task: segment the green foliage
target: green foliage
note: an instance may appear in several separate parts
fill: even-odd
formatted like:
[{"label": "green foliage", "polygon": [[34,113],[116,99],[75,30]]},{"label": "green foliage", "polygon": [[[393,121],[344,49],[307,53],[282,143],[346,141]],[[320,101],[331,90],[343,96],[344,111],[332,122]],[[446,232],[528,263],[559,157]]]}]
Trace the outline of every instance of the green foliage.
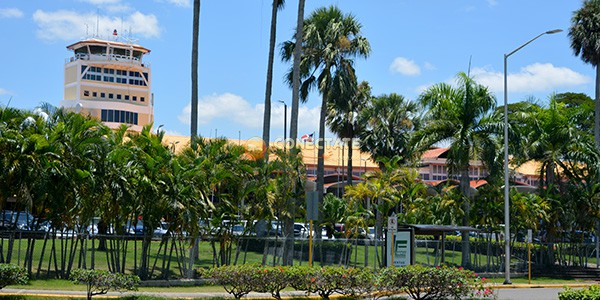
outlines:
[{"label": "green foliage", "polygon": [[28,280],[28,276],[24,268],[11,264],[0,264],[0,289],[1,289],[8,285],[13,285],[18,284],[20,285],[27,284]]},{"label": "green foliage", "polygon": [[140,280],[138,276],[134,275],[126,275],[118,273],[111,273],[107,271],[97,270],[76,269],[72,271],[70,278],[76,284],[85,284],[87,287],[87,299],[91,299],[95,295],[104,294],[112,290],[121,292],[131,290],[136,290]]},{"label": "green foliage", "polygon": [[392,268],[384,269],[378,277],[376,285],[380,295],[394,294],[400,292],[406,292],[409,297],[419,300],[424,299],[461,299],[466,297],[489,298],[493,297],[493,291],[483,285],[485,278],[479,278],[476,274],[471,271],[460,268],[453,268],[444,266],[434,268],[415,265],[399,268]]},{"label": "green foliage", "polygon": [[206,270],[200,271],[201,277],[211,278],[215,284],[221,285],[227,292],[231,294],[237,299],[239,299],[257,288],[256,284],[257,280],[258,266],[254,265],[226,265]]},{"label": "green foliage", "polygon": [[558,300],[600,300],[600,285],[593,285],[586,288],[578,289],[574,289],[566,287],[564,291],[558,293]]},{"label": "green foliage", "polygon": [[390,268],[384,269],[378,274],[374,274],[370,269],[348,268],[337,266],[315,267],[302,266],[282,267],[263,267],[255,265],[240,265],[236,266],[223,266],[204,271],[203,276],[210,278],[216,283],[223,286],[227,292],[231,294],[237,299],[251,292],[269,292],[275,299],[280,299],[280,291],[288,286],[300,291],[317,294],[323,299],[327,299],[335,293],[354,298],[370,295],[381,296],[387,296],[404,292],[414,299],[461,299],[465,297],[478,298],[490,298],[494,296],[492,290],[484,286],[485,278],[479,278],[475,273],[461,268],[412,266],[401,268]]},{"label": "green foliage", "polygon": [[287,287],[289,283],[289,267],[282,266],[278,266],[274,267],[264,266],[266,267],[259,267],[253,279],[255,280],[255,291],[260,292],[266,293],[270,293],[275,299],[281,299],[280,291]]}]

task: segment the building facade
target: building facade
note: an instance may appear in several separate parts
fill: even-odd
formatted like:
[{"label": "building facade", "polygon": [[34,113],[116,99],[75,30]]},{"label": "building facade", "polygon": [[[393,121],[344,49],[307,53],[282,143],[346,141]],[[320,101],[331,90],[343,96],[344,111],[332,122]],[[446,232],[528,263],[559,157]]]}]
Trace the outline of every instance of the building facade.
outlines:
[{"label": "building facade", "polygon": [[154,101],[151,89],[151,69],[149,64],[142,59],[151,51],[139,45],[97,39],[85,39],[66,47],[73,52],[73,56],[66,59],[64,73],[64,95],[61,107],[98,119],[111,128],[117,128],[124,124],[129,126],[130,130],[141,131],[142,127],[154,121],[153,108]]}]

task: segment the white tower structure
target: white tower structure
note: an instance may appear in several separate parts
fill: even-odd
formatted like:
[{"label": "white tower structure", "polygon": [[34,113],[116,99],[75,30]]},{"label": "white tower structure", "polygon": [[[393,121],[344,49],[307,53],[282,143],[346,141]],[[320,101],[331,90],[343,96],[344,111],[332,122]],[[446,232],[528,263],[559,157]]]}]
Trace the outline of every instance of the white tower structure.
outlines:
[{"label": "white tower structure", "polygon": [[153,110],[154,99],[151,90],[151,72],[150,65],[143,61],[143,56],[148,54],[150,50],[138,45],[92,38],[83,40],[68,46],[67,49],[72,50],[75,54],[66,60],[64,74],[64,99],[61,103],[62,107],[98,119],[111,128],[116,128],[124,124],[130,126],[130,130],[141,131],[142,127],[154,121]]}]

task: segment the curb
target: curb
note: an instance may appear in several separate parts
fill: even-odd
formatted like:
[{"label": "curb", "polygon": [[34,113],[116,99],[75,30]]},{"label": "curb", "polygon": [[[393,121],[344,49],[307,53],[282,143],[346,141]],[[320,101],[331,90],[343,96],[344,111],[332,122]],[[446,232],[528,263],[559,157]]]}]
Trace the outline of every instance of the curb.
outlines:
[{"label": "curb", "polygon": [[[196,293],[184,292],[126,292],[122,293],[116,292],[111,292],[101,295],[96,295],[95,298],[102,298],[106,299],[115,298],[123,296],[154,296],[168,298],[186,299],[209,298],[214,298],[233,299],[233,296],[225,292],[200,292]],[[0,295],[5,296],[36,296],[52,298],[66,298],[85,297],[87,292],[83,291],[53,290],[34,290],[10,288],[0,290]],[[487,285],[496,290],[503,289],[529,289],[552,288],[562,288],[566,287],[575,288],[582,288],[600,284],[599,282],[588,282],[584,283],[558,284],[511,284],[507,285],[499,284],[495,285],[491,284]],[[282,293],[282,298],[286,299],[305,296],[309,299],[316,299],[320,297],[314,295],[306,296],[307,293],[291,291]],[[272,299],[271,295],[267,293],[251,293],[243,297],[249,299]],[[342,295],[333,295],[329,298],[334,299]]]}]

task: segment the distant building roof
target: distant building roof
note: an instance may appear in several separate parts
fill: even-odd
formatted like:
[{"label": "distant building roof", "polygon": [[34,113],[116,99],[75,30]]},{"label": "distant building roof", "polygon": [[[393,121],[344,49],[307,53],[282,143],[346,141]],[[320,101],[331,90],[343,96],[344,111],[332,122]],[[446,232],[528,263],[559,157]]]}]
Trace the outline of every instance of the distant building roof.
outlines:
[{"label": "distant building roof", "polygon": [[517,172],[526,175],[534,175],[539,176],[539,174],[542,164],[538,161],[531,160],[526,162],[515,168],[513,169]]},{"label": "distant building roof", "polygon": [[431,148],[423,153],[422,158],[423,159],[431,158],[432,159],[436,159],[441,157],[445,159],[446,155],[443,155],[450,149],[448,148]]}]

